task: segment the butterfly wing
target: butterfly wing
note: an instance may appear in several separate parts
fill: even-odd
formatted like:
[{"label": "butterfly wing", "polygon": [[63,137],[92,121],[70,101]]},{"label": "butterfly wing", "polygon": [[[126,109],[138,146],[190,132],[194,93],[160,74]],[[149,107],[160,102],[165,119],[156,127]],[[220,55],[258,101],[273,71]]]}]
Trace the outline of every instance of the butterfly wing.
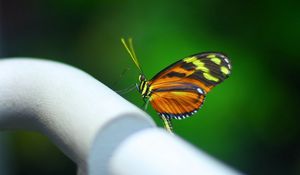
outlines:
[{"label": "butterfly wing", "polygon": [[201,93],[194,89],[187,89],[187,88],[183,90],[178,89],[174,90],[162,91],[158,91],[154,92],[150,98],[150,102],[155,110],[159,113],[160,116],[165,117],[169,119],[175,118],[176,119],[180,119],[188,117],[197,112],[197,111],[201,106],[204,101],[205,95]]},{"label": "butterfly wing", "polygon": [[161,115],[171,118],[183,118],[191,115],[200,108],[203,103],[206,92],[207,93],[214,87],[226,79],[229,75],[231,70],[231,66],[227,57],[221,53],[213,52],[207,52],[194,55],[183,59],[171,65],[154,76],[149,82],[151,94],[150,101],[155,110]]}]

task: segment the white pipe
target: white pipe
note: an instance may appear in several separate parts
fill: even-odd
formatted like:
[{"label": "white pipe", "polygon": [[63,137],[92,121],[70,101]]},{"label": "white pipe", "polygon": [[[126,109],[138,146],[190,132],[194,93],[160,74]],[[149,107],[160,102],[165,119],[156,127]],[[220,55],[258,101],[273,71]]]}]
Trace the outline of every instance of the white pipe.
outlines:
[{"label": "white pipe", "polygon": [[[86,173],[86,162],[93,139],[96,133],[110,123],[121,121],[120,123],[125,123],[120,132],[132,132],[143,127],[145,128],[154,126],[153,121],[142,111],[122,98],[116,93],[89,75],[75,68],[63,64],[50,61],[27,59],[8,59],[0,61],[0,129],[10,129],[19,128],[38,131],[46,135],[69,157],[77,164],[81,172]],[[136,128],[132,127],[126,120],[130,120],[132,124],[136,124]]]},{"label": "white pipe", "polygon": [[127,175],[144,174],[159,175],[172,173],[173,175],[180,174],[200,174],[205,175],[216,174],[239,174],[189,145],[177,137],[155,128],[153,120],[144,112],[124,99],[91,76],[75,68],[57,62],[29,59],[8,59],[0,61],[0,129],[10,129],[21,128],[41,132],[47,136],[69,157],[79,166],[78,174],[95,174]]},{"label": "white pipe", "polygon": [[110,174],[115,175],[141,175],[139,174],[148,175],[220,175],[238,175],[239,173],[234,171],[230,168],[219,162],[202,151],[199,150],[178,137],[171,135],[165,131],[160,129],[147,129],[133,135],[121,144],[112,157],[109,169]]},{"label": "white pipe", "polygon": [[[0,133],[0,175],[5,174],[9,174],[10,172],[8,170],[10,166],[10,160],[8,158],[10,149],[9,151],[8,148],[8,143],[7,134],[3,133]],[[0,10],[0,58],[2,54],[2,13]],[[2,9],[2,4],[0,1],[0,9]]]}]

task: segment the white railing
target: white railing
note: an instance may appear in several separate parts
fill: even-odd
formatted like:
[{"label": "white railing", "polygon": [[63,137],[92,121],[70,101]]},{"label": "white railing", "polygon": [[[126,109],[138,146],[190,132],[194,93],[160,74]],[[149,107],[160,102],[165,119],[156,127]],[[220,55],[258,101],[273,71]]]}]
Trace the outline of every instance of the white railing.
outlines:
[{"label": "white railing", "polygon": [[[8,151],[9,153],[7,146],[7,137],[6,133],[1,133],[0,131],[0,175],[4,175],[10,173],[8,170],[10,166],[9,165],[10,162],[8,158]],[[0,58],[2,55],[2,16],[1,11],[2,7],[1,6],[1,1],[0,3]]]},{"label": "white railing", "polygon": [[5,59],[0,61],[0,129],[15,129],[19,128],[37,131],[46,135],[71,159],[78,165],[78,174],[85,174],[94,175],[98,174],[121,175],[163,175],[170,174],[175,175],[179,174],[200,175],[234,175],[239,173],[192,146],[180,138],[156,127],[152,119],[144,112],[124,99],[116,93],[83,71],[67,65],[51,61],[21,58]]}]

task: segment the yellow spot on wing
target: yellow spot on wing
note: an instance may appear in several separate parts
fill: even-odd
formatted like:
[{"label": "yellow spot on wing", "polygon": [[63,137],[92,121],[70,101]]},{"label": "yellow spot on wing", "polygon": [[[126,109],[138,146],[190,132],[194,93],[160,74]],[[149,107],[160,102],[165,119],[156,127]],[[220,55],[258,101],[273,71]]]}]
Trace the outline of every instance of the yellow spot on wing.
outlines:
[{"label": "yellow spot on wing", "polygon": [[222,73],[226,74],[227,75],[231,72],[228,70],[229,69],[223,66],[220,68],[220,69]]},{"label": "yellow spot on wing", "polygon": [[219,81],[219,79],[215,77],[208,73],[203,73],[204,78],[207,78],[205,79],[217,82]]},{"label": "yellow spot on wing", "polygon": [[196,70],[200,70],[204,72],[209,72],[209,69],[206,67],[205,67],[204,63],[199,60],[197,60],[192,63],[195,65],[196,65]]},{"label": "yellow spot on wing", "polygon": [[211,58],[211,61],[217,64],[218,65],[222,64],[221,63],[221,59],[214,57],[215,58]]},{"label": "yellow spot on wing", "polygon": [[186,57],[188,58],[184,58],[183,61],[184,61],[188,63],[189,63],[193,62],[197,60],[197,57]]},{"label": "yellow spot on wing", "polygon": [[209,58],[215,58],[217,56],[214,54],[210,54],[206,57]]},{"label": "yellow spot on wing", "polygon": [[199,66],[200,67],[204,67],[204,63],[199,60],[194,60],[196,61],[191,62],[198,67]]},{"label": "yellow spot on wing", "polygon": [[203,66],[198,66],[197,65],[196,70],[200,70],[204,72],[209,72],[209,69],[207,67]]},{"label": "yellow spot on wing", "polygon": [[187,63],[191,63],[195,65],[196,66],[196,70],[200,70],[204,72],[209,72],[209,69],[206,67],[205,67],[204,63],[197,59],[197,57],[189,57],[182,60],[185,61]]}]

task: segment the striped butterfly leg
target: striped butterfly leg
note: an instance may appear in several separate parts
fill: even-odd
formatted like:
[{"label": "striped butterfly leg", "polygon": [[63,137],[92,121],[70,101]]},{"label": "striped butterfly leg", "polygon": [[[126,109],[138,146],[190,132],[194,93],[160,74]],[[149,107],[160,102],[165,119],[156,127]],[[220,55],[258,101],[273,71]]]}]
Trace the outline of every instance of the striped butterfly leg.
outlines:
[{"label": "striped butterfly leg", "polygon": [[143,98],[144,103],[143,106],[144,111],[146,111],[148,107],[150,99],[148,98]]},{"label": "striped butterfly leg", "polygon": [[126,94],[134,90],[135,88],[136,90],[136,84],[133,84],[128,87],[124,89],[118,90],[116,90],[117,93],[121,95]]},{"label": "striped butterfly leg", "polygon": [[[166,117],[162,115],[160,115],[162,120],[163,120],[165,129],[169,132],[169,133],[174,134],[173,131],[173,127],[171,121],[171,119]],[[146,112],[150,99],[148,98],[143,100],[145,101],[143,102],[145,102],[143,106],[143,107]]]},{"label": "striped butterfly leg", "polygon": [[173,131],[173,127],[171,121],[171,119],[166,117],[162,115],[161,116],[162,121],[163,119],[165,129],[169,132],[169,133],[174,134]]}]

